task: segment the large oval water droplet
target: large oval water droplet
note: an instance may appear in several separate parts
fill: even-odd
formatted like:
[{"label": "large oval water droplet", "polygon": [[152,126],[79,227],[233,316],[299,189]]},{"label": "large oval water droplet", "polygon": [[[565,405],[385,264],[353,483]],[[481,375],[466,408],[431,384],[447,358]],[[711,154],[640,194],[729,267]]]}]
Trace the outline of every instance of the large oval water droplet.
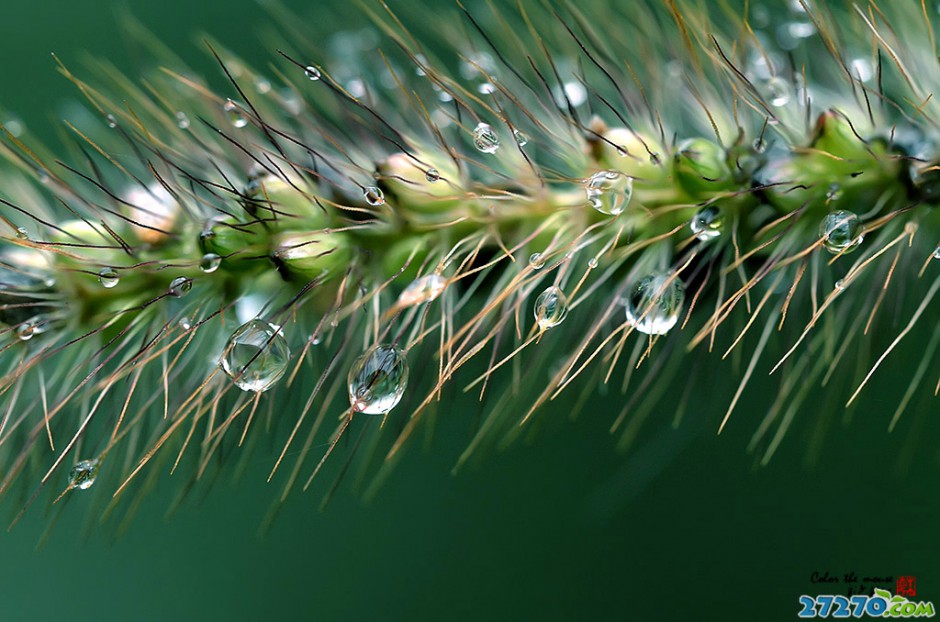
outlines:
[{"label": "large oval water droplet", "polygon": [[348,374],[348,384],[350,404],[354,411],[369,414],[386,414],[398,404],[407,386],[409,368],[404,353],[394,345],[375,345],[367,351],[355,361]]},{"label": "large oval water droplet", "polygon": [[205,273],[211,273],[217,270],[221,263],[221,257],[214,253],[206,253],[200,260],[199,269]]},{"label": "large oval water droplet", "polygon": [[627,319],[638,331],[651,335],[664,335],[677,323],[684,300],[684,286],[677,277],[661,273],[655,273],[637,280],[627,291],[626,312]]},{"label": "large oval water droplet", "polygon": [[182,276],[172,280],[168,288],[168,294],[174,297],[184,297],[192,288],[192,279]]},{"label": "large oval water droplet", "polygon": [[703,241],[708,241],[720,236],[723,228],[724,218],[720,209],[716,206],[709,206],[702,209],[694,215],[690,223],[690,227],[698,240]]},{"label": "large oval water droplet", "polygon": [[308,79],[312,81],[318,81],[321,77],[321,73],[319,69],[312,65],[308,65],[305,69],[305,74]]},{"label": "large oval water droplet", "polygon": [[261,320],[253,319],[236,329],[229,339],[221,361],[222,368],[238,387],[245,391],[261,392],[267,390],[277,382],[286,371],[290,356],[288,345],[279,327]]},{"label": "large oval water droplet", "polygon": [[623,212],[628,205],[632,197],[633,179],[617,171],[605,170],[594,174],[584,181],[588,201],[593,208],[602,214],[616,216]]},{"label": "large oval water droplet", "polygon": [[98,474],[99,464],[99,459],[93,459],[80,461],[73,466],[69,473],[69,488],[83,490],[89,489],[94,483]]},{"label": "large oval water droplet", "polygon": [[832,254],[849,253],[863,242],[863,226],[857,215],[852,212],[843,210],[837,210],[827,214],[820,225],[819,233],[823,240],[824,247]]},{"label": "large oval water droplet", "polygon": [[473,140],[475,148],[482,153],[491,154],[495,153],[498,149],[500,145],[499,137],[489,124],[480,122],[473,131]]},{"label": "large oval water droplet", "polygon": [[567,297],[561,289],[555,286],[551,286],[546,289],[536,298],[534,306],[534,313],[535,319],[539,327],[543,331],[558,325],[563,322],[568,313],[568,301]]},{"label": "large oval water droplet", "polygon": [[385,202],[384,192],[380,188],[373,186],[368,186],[363,189],[363,196],[368,204],[375,207],[383,205]]}]

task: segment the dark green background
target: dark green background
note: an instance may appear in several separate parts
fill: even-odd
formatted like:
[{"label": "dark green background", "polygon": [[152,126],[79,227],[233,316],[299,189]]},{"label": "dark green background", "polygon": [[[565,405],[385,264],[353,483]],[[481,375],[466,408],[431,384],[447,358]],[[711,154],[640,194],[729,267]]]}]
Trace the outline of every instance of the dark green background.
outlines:
[{"label": "dark green background", "polygon": [[[162,518],[175,482],[165,475],[126,536],[114,542],[106,532],[82,536],[84,499],[74,500],[42,550],[34,549],[44,526],[40,512],[32,512],[10,533],[0,534],[0,620],[537,619],[795,620],[798,594],[829,591],[810,583],[811,572],[917,575],[921,597],[940,604],[936,422],[917,431],[925,440],[909,453],[910,416],[889,436],[884,429],[911,366],[903,366],[909,350],[892,359],[850,426],[832,428],[818,463],[807,467],[800,435],[789,436],[771,465],[758,470],[744,448],[763,411],[749,411],[746,397],[721,438],[714,433],[733,386],[702,397],[677,431],[667,426],[672,413],[656,412],[636,447],[626,455],[617,453],[607,428],[621,405],[620,398],[598,396],[578,422],[568,422],[564,403],[548,415],[550,422],[531,445],[518,444],[452,477],[449,471],[467,440],[467,423],[477,408],[474,402],[445,403],[437,440],[429,454],[414,446],[376,500],[367,506],[343,487],[326,513],[318,512],[319,495],[295,496],[266,540],[254,535],[276,490],[263,482],[271,463],[263,459],[236,485],[223,482],[200,505],[188,504],[168,522]],[[116,32],[115,9],[106,2],[15,2],[4,3],[0,104],[16,112],[41,139],[49,141],[73,88],[56,73],[48,52],[54,50],[69,64],[80,68],[85,53],[113,58],[128,72],[140,61]],[[165,0],[130,7],[136,16],[196,67],[215,71],[193,36],[204,29],[245,57],[266,59],[274,54],[253,35],[265,12],[255,3]],[[349,3],[334,11],[313,3],[290,2],[316,26],[362,23]],[[795,425],[807,425],[817,415],[810,398]],[[761,396],[767,389],[758,377],[748,394]],[[909,459],[906,468],[897,468],[902,453]],[[893,385],[890,399],[876,397]]]}]

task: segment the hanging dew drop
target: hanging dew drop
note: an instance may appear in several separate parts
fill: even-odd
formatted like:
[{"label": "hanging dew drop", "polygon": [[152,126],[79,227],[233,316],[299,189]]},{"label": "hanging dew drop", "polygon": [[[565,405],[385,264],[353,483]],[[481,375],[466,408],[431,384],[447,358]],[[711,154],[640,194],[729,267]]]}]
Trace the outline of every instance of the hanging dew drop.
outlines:
[{"label": "hanging dew drop", "polygon": [[184,130],[190,128],[190,120],[184,112],[180,111],[175,114],[177,122],[179,128]]},{"label": "hanging dew drop", "polygon": [[398,301],[399,306],[404,307],[408,307],[423,303],[432,301],[439,297],[446,287],[447,283],[445,278],[438,274],[429,274],[413,280],[400,295]]},{"label": "hanging dew drop", "polygon": [[221,360],[223,371],[233,380],[234,384],[244,391],[261,392],[268,390],[281,378],[286,371],[290,356],[289,348],[280,328],[270,323],[254,318],[236,329],[229,339]]},{"label": "hanging dew drop", "polygon": [[529,140],[525,134],[515,128],[513,131],[514,138],[516,142],[519,147],[523,147],[527,145]]},{"label": "hanging dew drop", "polygon": [[106,122],[109,128],[114,129],[116,128],[118,124],[116,119],[113,114],[106,114]]},{"label": "hanging dew drop", "polygon": [[368,204],[375,207],[385,204],[384,192],[380,188],[373,186],[364,187],[363,196]]},{"label": "hanging dew drop", "polygon": [[633,179],[619,172],[611,170],[606,170],[594,174],[584,181],[587,198],[590,205],[599,212],[606,215],[615,216],[621,214],[628,205],[632,197]]},{"label": "hanging dew drop", "polygon": [[353,411],[368,414],[384,415],[398,404],[407,386],[409,369],[404,353],[394,345],[375,345],[367,351],[354,362],[348,374],[348,385],[350,405]]},{"label": "hanging dew drop", "polygon": [[598,266],[598,260],[596,257],[592,257],[588,262],[588,267],[592,270],[597,268]]},{"label": "hanging dew drop", "polygon": [[312,81],[318,81],[321,77],[321,73],[319,69],[312,65],[308,65],[305,69],[305,75],[308,79]]},{"label": "hanging dew drop", "polygon": [[940,260],[940,245],[938,245],[934,251],[932,255],[934,259],[939,260]]},{"label": "hanging dew drop", "polygon": [[205,273],[211,273],[217,270],[221,263],[221,258],[218,254],[212,253],[206,253],[201,257],[199,266],[200,270]]},{"label": "hanging dew drop", "polygon": [[792,96],[792,90],[789,84],[784,80],[775,76],[767,80],[765,87],[768,97],[769,103],[775,107],[782,107],[789,103]]},{"label": "hanging dew drop", "polygon": [[179,327],[183,330],[186,331],[190,330],[192,326],[191,321],[188,317],[184,316],[178,322]]},{"label": "hanging dew drop", "polygon": [[634,326],[636,330],[651,335],[664,335],[677,323],[684,300],[684,286],[678,278],[663,273],[654,273],[638,280],[628,289],[626,304],[626,314],[628,322]]},{"label": "hanging dew drop", "polygon": [[545,258],[542,253],[537,252],[531,254],[528,260],[529,266],[534,270],[538,270],[545,266]]},{"label": "hanging dew drop", "polygon": [[36,333],[36,326],[31,319],[17,326],[15,331],[17,338],[23,341],[29,341]]},{"label": "hanging dew drop", "polygon": [[98,279],[100,283],[104,288],[109,289],[113,288],[118,284],[120,279],[117,272],[113,268],[107,267],[99,271],[98,275]]},{"label": "hanging dew drop", "polygon": [[473,131],[473,140],[475,148],[482,153],[491,154],[495,153],[498,149],[500,145],[499,137],[494,131],[489,124],[480,122]]},{"label": "hanging dew drop", "polygon": [[561,289],[555,286],[551,286],[544,290],[536,299],[534,306],[534,315],[539,328],[543,331],[558,325],[562,323],[568,314],[568,301],[567,297]]},{"label": "hanging dew drop", "polygon": [[840,291],[844,291],[846,285],[843,279],[840,279],[836,281],[834,285],[836,290]]},{"label": "hanging dew drop", "polygon": [[862,223],[855,213],[843,210],[837,210],[827,214],[820,225],[819,233],[823,240],[824,247],[832,254],[843,254],[851,252],[861,244],[864,238]]},{"label": "hanging dew drop", "polygon": [[15,236],[19,239],[24,240],[28,240],[29,238],[28,231],[23,227],[18,227],[15,232]]},{"label": "hanging dew drop", "polygon": [[99,459],[82,460],[75,464],[69,472],[69,489],[88,490],[95,482],[99,468]]},{"label": "hanging dew drop", "polygon": [[433,183],[439,181],[441,177],[439,171],[434,168],[430,168],[426,171],[425,178],[429,183]]},{"label": "hanging dew drop", "polygon": [[187,294],[192,288],[192,279],[181,276],[172,280],[167,290],[169,295],[179,298]]},{"label": "hanging dew drop", "polygon": [[243,128],[249,123],[242,113],[238,105],[232,99],[227,99],[223,106],[223,109],[233,127],[238,128]]},{"label": "hanging dew drop", "polygon": [[720,209],[716,206],[708,206],[696,213],[689,224],[692,231],[697,239],[704,242],[712,240],[720,236],[723,228],[724,221],[724,217]]}]

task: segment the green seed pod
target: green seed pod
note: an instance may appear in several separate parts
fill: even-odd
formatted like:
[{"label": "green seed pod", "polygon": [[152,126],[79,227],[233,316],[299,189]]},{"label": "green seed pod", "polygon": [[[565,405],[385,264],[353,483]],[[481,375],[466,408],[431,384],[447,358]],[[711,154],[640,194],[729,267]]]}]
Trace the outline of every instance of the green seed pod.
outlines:
[{"label": "green seed pod", "polygon": [[345,235],[341,233],[317,231],[308,233],[284,233],[276,235],[273,239],[273,248],[271,256],[282,276],[288,279],[311,280],[329,275],[331,277],[343,272],[351,259],[352,250]]},{"label": "green seed pod", "polygon": [[260,171],[250,176],[243,192],[244,196],[243,204],[247,212],[256,218],[264,220],[272,230],[295,229],[301,227],[309,229],[323,228],[329,225],[331,214],[326,204],[316,198],[317,187],[313,183],[296,175],[286,173],[282,178],[267,171]]},{"label": "green seed pod", "polygon": [[224,267],[229,270],[251,268],[255,263],[248,260],[264,254],[266,250],[265,240],[267,235],[260,223],[241,224],[235,218],[226,216],[218,216],[207,221],[199,235],[199,245],[203,253],[212,253],[223,258]]},{"label": "green seed pod", "polygon": [[419,153],[414,157],[401,153],[394,153],[378,166],[378,172],[385,188],[394,196],[396,207],[407,216],[409,212],[420,213],[437,213],[449,210],[461,203],[464,199],[460,172],[454,162],[448,158]]},{"label": "green seed pod", "polygon": [[677,180],[684,190],[694,197],[702,197],[714,192],[729,189],[732,181],[724,150],[717,144],[703,138],[695,138],[683,142],[679,147],[673,159],[673,171]]}]

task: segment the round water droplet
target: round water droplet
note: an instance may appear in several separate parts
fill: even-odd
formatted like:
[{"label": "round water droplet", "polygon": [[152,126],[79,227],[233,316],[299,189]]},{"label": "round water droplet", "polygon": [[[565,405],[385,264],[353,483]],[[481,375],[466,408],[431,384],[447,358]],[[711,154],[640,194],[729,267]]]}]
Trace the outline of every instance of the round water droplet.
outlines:
[{"label": "round water droplet", "polygon": [[606,170],[594,174],[584,181],[587,198],[592,208],[606,215],[616,216],[622,213],[631,200],[633,187],[633,179],[619,172],[611,170]]},{"label": "round water droplet", "polygon": [[176,113],[177,124],[180,129],[186,129],[190,127],[190,120],[184,112],[180,111]]},{"label": "round water droplet", "polygon": [[409,284],[399,297],[398,304],[403,307],[407,307],[423,303],[432,301],[439,297],[446,287],[447,283],[445,278],[438,274],[429,274],[416,279]]},{"label": "round water droplet", "polygon": [[35,325],[31,319],[19,325],[15,330],[16,336],[22,341],[28,341],[36,334]]},{"label": "round water droplet", "polygon": [[178,324],[182,330],[187,331],[192,327],[191,321],[188,317],[184,316],[178,322]]},{"label": "round water droplet", "polygon": [[18,227],[15,232],[16,237],[19,239],[28,240],[29,238],[28,231],[23,227]]},{"label": "round water droplet", "polygon": [[664,335],[677,323],[684,300],[684,286],[679,279],[666,274],[656,273],[641,278],[631,285],[627,293],[626,310],[627,319],[638,331],[651,335]]},{"label": "round water droplet", "polygon": [[312,81],[318,81],[321,77],[321,73],[319,69],[314,66],[308,65],[305,69],[305,74],[308,79]]},{"label": "round water droplet", "polygon": [[792,96],[792,90],[789,84],[781,78],[774,76],[767,80],[765,87],[769,102],[773,107],[782,107],[789,103]]},{"label": "round water droplet", "polygon": [[97,459],[84,460],[77,463],[73,466],[69,473],[69,489],[87,490],[94,484],[99,470],[99,460]]},{"label": "round water droplet", "polygon": [[841,186],[836,183],[832,183],[827,190],[826,199],[830,202],[841,198],[842,194]]},{"label": "round water droplet", "polygon": [[201,257],[199,266],[200,270],[205,273],[211,273],[217,270],[221,263],[221,257],[214,253],[206,253]]},{"label": "round water droplet", "polygon": [[589,261],[588,263],[588,267],[593,270],[597,268],[598,266],[598,260],[596,257],[592,257]]},{"label": "round water droplet", "polygon": [[367,203],[372,206],[380,206],[386,203],[383,191],[379,188],[374,186],[369,186],[364,188],[363,195]]},{"label": "round water droplet", "polygon": [[290,356],[288,345],[279,327],[261,320],[253,319],[236,329],[228,340],[221,362],[224,371],[242,391],[260,392],[265,391],[275,384],[286,371]]},{"label": "round water droplet", "polygon": [[863,240],[863,229],[861,221],[856,214],[843,210],[838,210],[829,213],[823,220],[818,231],[823,240],[824,247],[832,254],[848,253],[853,251]]},{"label": "round water droplet", "polygon": [[109,128],[113,129],[116,128],[118,124],[116,119],[113,114],[107,114],[106,117],[106,122]]},{"label": "round water droplet", "polygon": [[176,297],[182,297],[188,293],[192,288],[192,279],[182,276],[172,280],[168,288],[169,295]]},{"label": "round water droplet", "polygon": [[541,269],[545,264],[545,258],[542,253],[537,252],[531,254],[528,260],[529,265],[532,269],[537,270]]},{"label": "round water droplet", "polygon": [[232,99],[227,99],[223,106],[223,110],[227,115],[231,124],[236,128],[243,128],[247,125],[248,121],[242,113],[239,106]]},{"label": "round water droplet", "polygon": [[513,133],[516,142],[519,147],[523,147],[527,144],[529,139],[525,134],[518,130],[514,128]]},{"label": "round water droplet", "polygon": [[108,289],[115,287],[119,282],[120,279],[117,273],[113,268],[107,267],[99,271],[98,275],[98,279],[102,286]]},{"label": "round water droplet", "polygon": [[841,291],[845,289],[846,285],[843,279],[840,279],[836,281],[834,285],[836,290]]},{"label": "round water droplet", "polygon": [[426,171],[425,178],[429,183],[433,183],[439,181],[441,177],[439,171],[434,168],[430,168]]},{"label": "round water droplet", "polygon": [[498,150],[500,143],[498,136],[489,124],[480,122],[473,131],[473,140],[475,148],[482,153],[493,154]]},{"label": "round water droplet", "polygon": [[534,306],[534,313],[535,319],[539,327],[543,331],[558,325],[563,322],[568,313],[568,301],[567,297],[561,289],[555,286],[550,286],[541,293],[536,299]]},{"label": "round water droplet", "polygon": [[938,245],[934,251],[932,255],[934,259],[940,260],[940,245]]},{"label": "round water droplet", "polygon": [[713,205],[702,209],[694,215],[690,223],[690,227],[698,240],[703,241],[708,241],[716,238],[721,235],[724,222],[724,217],[719,207]]},{"label": "round water droplet", "polygon": [[348,374],[348,384],[350,404],[354,411],[369,414],[386,414],[398,404],[407,386],[409,369],[404,353],[394,345],[375,345],[367,351],[354,362]]}]

